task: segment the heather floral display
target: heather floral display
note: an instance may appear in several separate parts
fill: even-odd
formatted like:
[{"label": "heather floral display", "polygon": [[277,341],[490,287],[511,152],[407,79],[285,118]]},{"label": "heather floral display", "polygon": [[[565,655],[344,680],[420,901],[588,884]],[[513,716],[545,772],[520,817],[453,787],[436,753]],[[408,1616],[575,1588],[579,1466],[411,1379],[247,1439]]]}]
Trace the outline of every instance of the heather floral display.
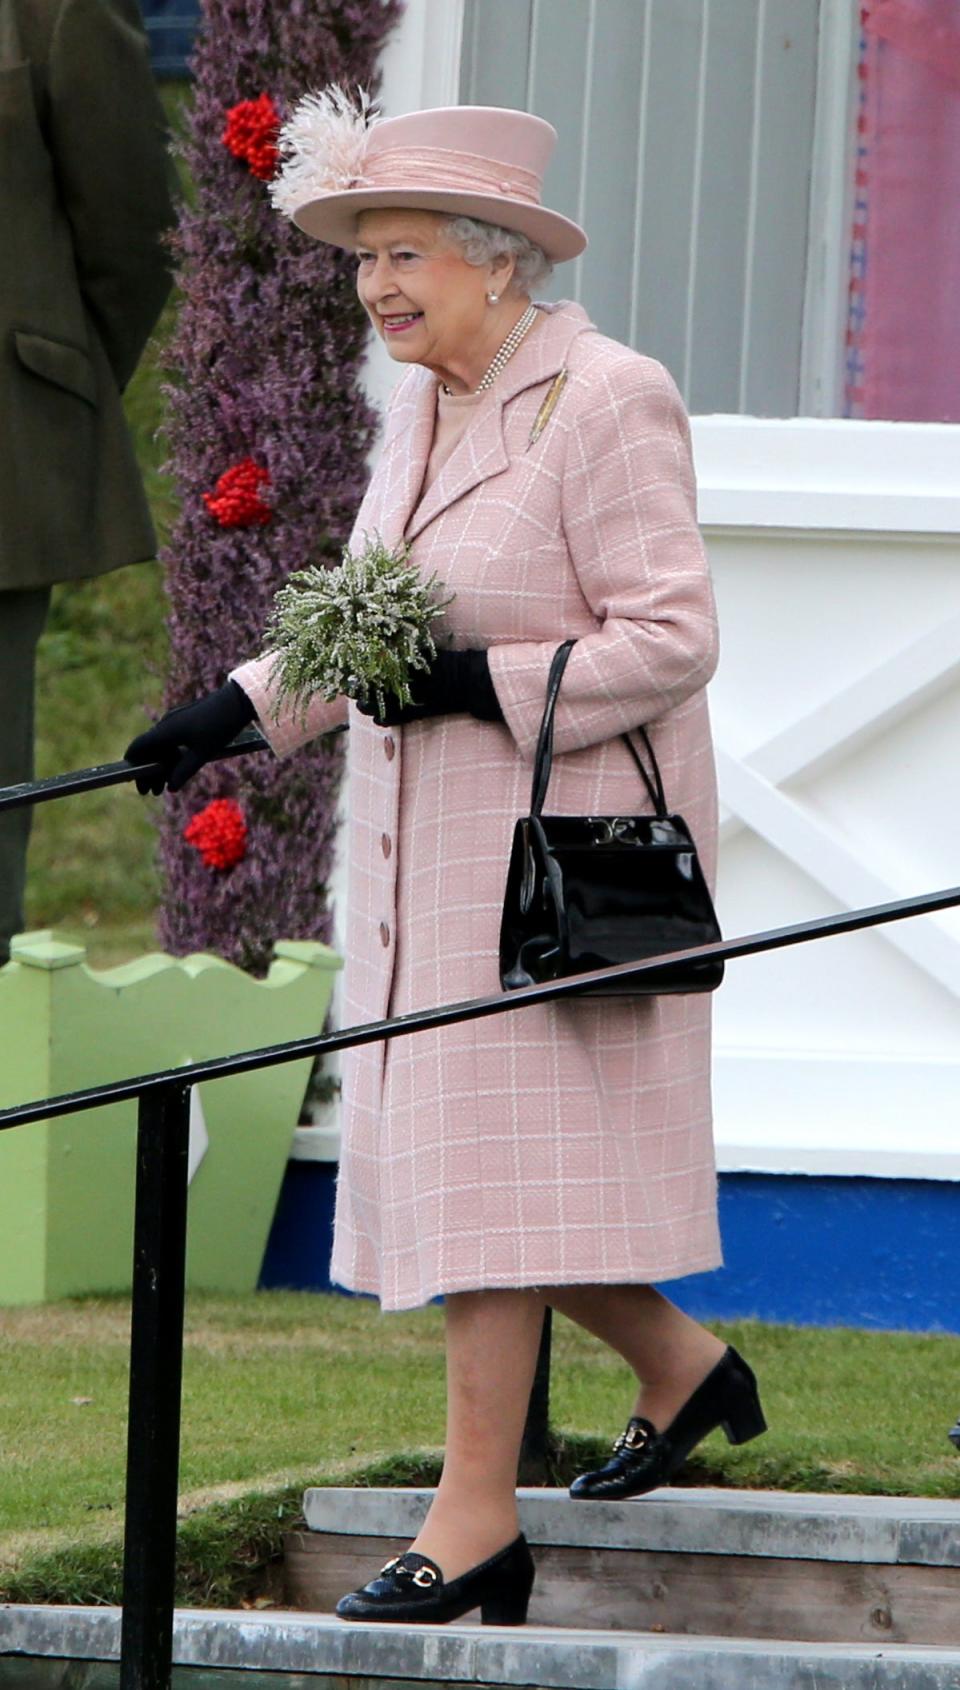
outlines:
[{"label": "heather floral display", "polygon": [[[306,236],[271,205],[269,172],[276,133],[306,94],[333,85],[376,92],[378,55],[401,11],[400,0],[204,0],[193,62],[193,101],[179,153],[191,180],[173,239],[180,302],[177,326],[166,357],[169,463],[180,499],[179,513],[163,551],[169,606],[170,655],[165,703],[168,709],[218,687],[235,664],[258,653],[277,589],[299,569],[338,564],[366,485],[378,421],[359,384],[369,324],[356,296],[353,259]],[[167,797],[161,824],[162,944],[173,954],[210,949],[257,973],[266,969],[275,937],[329,939],[327,895],[343,752],[342,742],[330,737],[283,761],[263,752],[204,767],[181,794]],[[206,804],[225,798],[238,803],[247,829],[244,855],[225,873],[213,873],[184,837],[184,827]]]},{"label": "heather floral display", "polygon": [[440,597],[436,577],[422,578],[405,543],[390,551],[376,534],[368,537],[360,554],[346,553],[337,569],[311,568],[298,572],[278,594],[266,638],[273,657],[272,679],[279,684],[279,698],[302,717],[314,693],[330,700],[345,694],[365,704],[372,694],[382,712],[387,691],[405,705],[412,701],[412,671],[428,669],[437,652],[430,626],[452,599]]}]

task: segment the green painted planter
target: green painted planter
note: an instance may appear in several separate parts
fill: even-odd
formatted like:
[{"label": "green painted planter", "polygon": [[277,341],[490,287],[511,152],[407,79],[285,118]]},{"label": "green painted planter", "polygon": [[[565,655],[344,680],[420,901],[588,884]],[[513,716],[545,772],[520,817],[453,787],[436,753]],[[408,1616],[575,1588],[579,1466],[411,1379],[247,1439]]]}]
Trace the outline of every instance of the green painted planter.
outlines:
[{"label": "green painted planter", "polygon": [[[0,968],[0,1107],[321,1032],[340,960],[330,948],[314,942],[278,942],[267,979],[258,981],[212,954],[176,959],[158,953],[100,972],[86,966],[84,947],[63,942],[47,931],[16,937],[9,964]],[[123,1289],[130,1286],[137,1104],[128,1103],[0,1133],[0,1306]],[[188,1224],[188,1286],[237,1291],[255,1287],[311,1064],[307,1059],[197,1087],[191,1130],[191,1179]]]}]

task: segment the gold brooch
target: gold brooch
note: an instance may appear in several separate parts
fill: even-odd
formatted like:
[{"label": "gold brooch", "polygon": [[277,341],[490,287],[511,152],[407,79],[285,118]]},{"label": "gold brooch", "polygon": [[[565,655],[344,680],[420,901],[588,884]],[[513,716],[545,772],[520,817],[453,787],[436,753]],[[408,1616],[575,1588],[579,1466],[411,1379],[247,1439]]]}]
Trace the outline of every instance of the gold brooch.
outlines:
[{"label": "gold brooch", "polygon": [[568,370],[564,367],[555,378],[550,387],[538,412],[531,429],[527,449],[538,440],[551,416],[568,378]]}]

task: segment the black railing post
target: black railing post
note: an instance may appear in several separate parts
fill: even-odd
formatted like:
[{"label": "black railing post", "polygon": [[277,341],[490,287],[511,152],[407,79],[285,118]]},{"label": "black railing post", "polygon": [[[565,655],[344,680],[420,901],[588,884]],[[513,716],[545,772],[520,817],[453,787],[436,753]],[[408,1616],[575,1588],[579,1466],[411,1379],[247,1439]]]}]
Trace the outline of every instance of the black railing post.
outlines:
[{"label": "black railing post", "polygon": [[190,1090],[185,1083],[171,1083],[144,1095],[139,1099],[123,1579],[120,1690],[169,1690],[171,1674],[181,1400]]},{"label": "black railing post", "polygon": [[552,1331],[552,1308],[545,1307],[538,1354],[519,1460],[519,1482],[524,1485],[536,1485],[545,1483],[548,1476],[549,1399]]}]

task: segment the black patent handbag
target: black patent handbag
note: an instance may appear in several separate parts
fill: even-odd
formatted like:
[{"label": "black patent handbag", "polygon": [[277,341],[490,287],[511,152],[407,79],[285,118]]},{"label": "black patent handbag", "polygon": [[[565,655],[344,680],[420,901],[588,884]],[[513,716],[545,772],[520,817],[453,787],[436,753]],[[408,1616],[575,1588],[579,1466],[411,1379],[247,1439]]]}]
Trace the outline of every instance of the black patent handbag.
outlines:
[{"label": "black patent handbag", "polygon": [[[530,813],[515,823],[500,933],[500,977],[505,990],[718,941],[722,936],[694,842],[682,817],[668,813],[659,767],[646,730],[638,729],[651,765],[651,775],[627,734],[621,736],[640,772],[654,814],[623,816],[554,816],[542,814],[552,766],[553,720],[562,675],[574,641],[567,641],[556,651],[549,674],[545,707],[535,757]],[[681,964],[653,975],[588,988],[591,996],[625,996],[714,991],[725,972],[722,958]]]}]

